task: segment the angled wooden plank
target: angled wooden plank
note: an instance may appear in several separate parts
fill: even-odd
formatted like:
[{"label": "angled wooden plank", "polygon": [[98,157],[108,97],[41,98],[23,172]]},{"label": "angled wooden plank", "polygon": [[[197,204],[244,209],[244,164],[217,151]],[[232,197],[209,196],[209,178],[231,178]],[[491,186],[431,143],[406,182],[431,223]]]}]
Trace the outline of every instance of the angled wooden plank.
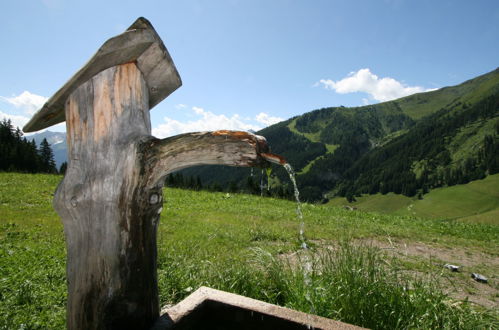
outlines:
[{"label": "angled wooden plank", "polygon": [[134,22],[125,32],[108,40],[103,44],[92,58],[57,91],[31,119],[23,128],[23,132],[31,132],[43,129],[59,123],[65,121],[65,103],[71,93],[82,84],[100,72],[114,66],[134,61],[143,74],[149,93],[149,110],[182,85],[181,79],[169,54],[161,39],[152,26],[146,19],[141,17]]}]

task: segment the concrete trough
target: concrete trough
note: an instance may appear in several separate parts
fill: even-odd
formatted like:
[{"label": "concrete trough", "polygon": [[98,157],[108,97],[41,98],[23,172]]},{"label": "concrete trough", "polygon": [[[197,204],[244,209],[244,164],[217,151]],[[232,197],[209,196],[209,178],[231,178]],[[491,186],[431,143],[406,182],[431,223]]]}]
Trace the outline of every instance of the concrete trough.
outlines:
[{"label": "concrete trough", "polygon": [[261,330],[280,329],[364,329],[359,327],[333,320],[297,311],[238,295],[205,287],[200,288],[176,305],[162,310],[160,319],[151,330],[173,330],[196,329],[216,330],[235,329],[242,330],[257,329]]}]

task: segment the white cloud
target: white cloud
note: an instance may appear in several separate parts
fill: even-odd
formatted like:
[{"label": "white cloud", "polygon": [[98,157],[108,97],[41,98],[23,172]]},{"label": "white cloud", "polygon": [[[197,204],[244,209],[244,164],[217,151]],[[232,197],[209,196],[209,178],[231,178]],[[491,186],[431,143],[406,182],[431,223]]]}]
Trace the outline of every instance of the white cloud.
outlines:
[{"label": "white cloud", "polygon": [[29,91],[25,91],[18,96],[8,97],[0,97],[2,99],[11,104],[15,107],[20,109],[31,115],[43,106],[43,105],[49,98],[31,93]]},{"label": "white cloud", "polygon": [[192,110],[199,119],[183,122],[167,117],[164,118],[164,123],[152,129],[153,135],[157,137],[162,138],[183,133],[202,131],[210,131],[223,129],[234,130],[241,130],[245,131],[252,130],[258,130],[262,128],[247,122],[237,114],[230,117],[215,114],[200,107],[192,107]]},{"label": "white cloud", "polygon": [[333,90],[341,94],[359,92],[363,92],[369,94],[371,98],[377,101],[387,101],[402,97],[416,93],[433,90],[435,89],[426,89],[420,86],[407,86],[400,82],[392,78],[388,77],[380,78],[375,74],[371,73],[370,69],[367,68],[361,69],[356,72],[351,72],[347,77],[337,81],[335,81],[328,79],[322,79],[318,82],[321,84],[327,89]]},{"label": "white cloud", "polygon": [[[0,111],[0,120],[6,119],[10,119],[14,128],[18,127],[22,129],[24,125],[28,122],[30,118],[20,115],[14,115],[10,114]],[[63,122],[58,124],[42,130],[36,132],[36,133],[40,133],[49,130],[53,132],[65,132],[66,130],[66,124],[67,123]],[[35,132],[31,132],[33,133],[25,133],[24,132],[25,136],[29,136],[33,134],[35,134]]]},{"label": "white cloud", "polygon": [[256,121],[263,124],[267,126],[269,126],[284,120],[283,118],[271,116],[266,113],[262,112],[256,116]]},{"label": "white cloud", "polygon": [[174,106],[176,107],[174,108],[179,109],[185,108],[188,107],[184,104],[178,104]]},{"label": "white cloud", "polygon": [[13,115],[5,113],[1,111],[0,112],[0,120],[6,119],[10,119],[12,123],[12,124],[15,128],[18,127],[22,129],[23,126],[28,122],[29,118],[24,116],[17,115]]}]

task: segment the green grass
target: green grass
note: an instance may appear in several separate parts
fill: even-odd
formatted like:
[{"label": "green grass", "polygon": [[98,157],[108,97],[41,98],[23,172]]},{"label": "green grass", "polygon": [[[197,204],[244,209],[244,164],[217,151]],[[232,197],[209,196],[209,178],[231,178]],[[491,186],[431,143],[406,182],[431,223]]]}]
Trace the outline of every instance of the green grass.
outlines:
[{"label": "green grass", "polygon": [[[320,131],[319,131],[315,133],[304,133],[300,131],[296,128],[296,120],[298,119],[294,118],[289,124],[288,127],[290,130],[292,132],[298,135],[300,135],[308,139],[309,141],[314,142],[321,142],[320,139]],[[321,130],[323,128],[322,126]]]},{"label": "green grass", "polygon": [[489,211],[476,215],[465,216],[465,217],[459,219],[459,221],[469,222],[482,223],[493,224],[497,224],[499,217],[499,208],[496,208],[496,209]]},{"label": "green grass", "polygon": [[[409,274],[393,259],[377,248],[359,243],[359,239],[395,240],[425,242],[434,246],[455,246],[476,253],[499,256],[499,226],[451,221],[426,220],[409,216],[392,216],[359,211],[354,212],[335,207],[304,204],[305,236],[311,248],[308,253],[299,249],[298,228],[294,202],[246,195],[167,189],[164,194],[165,202],[158,234],[158,274],[161,304],[174,304],[202,285],[229,291],[296,309],[372,328],[492,328],[498,314],[462,301],[454,301],[444,294],[438,285]],[[65,305],[65,253],[62,227],[51,206],[52,193],[61,177],[56,176],[0,173],[0,329],[64,329]]]},{"label": "green grass", "polygon": [[65,275],[65,251],[62,226],[51,204],[55,187],[62,177],[51,175],[30,175],[10,173],[0,173],[0,329],[61,329],[65,327],[65,306],[66,298]]},{"label": "green grass", "polygon": [[333,153],[338,147],[338,145],[327,144],[322,142],[320,139],[320,131],[319,131],[315,133],[304,133],[300,131],[296,128],[296,119],[294,119],[289,123],[288,127],[290,131],[298,135],[300,135],[308,139],[309,141],[314,142],[319,142],[324,144],[327,150],[327,153]]},{"label": "green grass", "polygon": [[[310,161],[304,168],[300,170],[297,174],[303,174],[307,173],[315,162],[319,160],[324,159],[324,155],[322,155]],[[333,153],[336,149],[339,146],[337,145],[332,145],[326,144],[327,151],[326,154]]]},{"label": "green grass", "polygon": [[380,194],[370,195],[365,195],[360,197],[356,197],[356,202],[348,203],[346,199],[342,197],[338,197],[331,199],[328,205],[341,207],[342,206],[347,205],[358,208],[364,211],[384,213],[390,214],[408,206],[412,203],[413,199],[399,194],[389,193],[385,195]]},{"label": "green grass", "polygon": [[459,221],[478,222],[499,225],[499,174],[487,176],[484,180],[477,180],[466,184],[434,189],[424,195],[422,200],[417,199],[391,193],[385,194],[365,195],[361,197],[356,197],[357,201],[353,203],[348,203],[345,198],[333,198],[328,205],[337,206],[349,205],[364,211],[378,212],[382,213],[411,216],[433,219],[458,219]]},{"label": "green grass", "polygon": [[[296,127],[296,119],[294,119],[289,123],[288,127],[290,131],[298,135],[300,135],[312,142],[318,142],[322,143],[320,140],[320,131],[313,133],[304,133],[299,131]],[[310,161],[304,168],[300,170],[297,174],[304,174],[308,172],[314,163],[318,160],[323,159],[325,155],[322,155]],[[326,148],[326,154],[332,154],[340,145],[335,145],[323,143]]]},{"label": "green grass", "polygon": [[[499,209],[499,174],[486,177],[484,180],[479,180],[463,185],[435,189],[426,194],[422,200],[415,201],[411,211],[420,216],[432,218],[439,218],[452,219],[465,218],[474,216],[479,217],[480,214],[492,211]],[[492,222],[499,225],[499,217]]]}]

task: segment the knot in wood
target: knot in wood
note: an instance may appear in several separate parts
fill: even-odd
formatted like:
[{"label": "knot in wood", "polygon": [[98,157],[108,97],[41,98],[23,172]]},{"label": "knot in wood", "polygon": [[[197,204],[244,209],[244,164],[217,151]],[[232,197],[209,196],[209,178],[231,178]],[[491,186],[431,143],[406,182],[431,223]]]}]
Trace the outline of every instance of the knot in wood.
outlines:
[{"label": "knot in wood", "polygon": [[149,202],[152,206],[153,205],[158,203],[160,199],[159,194],[155,193],[152,193],[149,198]]},{"label": "knot in wood", "polygon": [[77,199],[74,195],[72,198],[71,196],[70,203],[72,207],[76,207],[77,205]]}]

